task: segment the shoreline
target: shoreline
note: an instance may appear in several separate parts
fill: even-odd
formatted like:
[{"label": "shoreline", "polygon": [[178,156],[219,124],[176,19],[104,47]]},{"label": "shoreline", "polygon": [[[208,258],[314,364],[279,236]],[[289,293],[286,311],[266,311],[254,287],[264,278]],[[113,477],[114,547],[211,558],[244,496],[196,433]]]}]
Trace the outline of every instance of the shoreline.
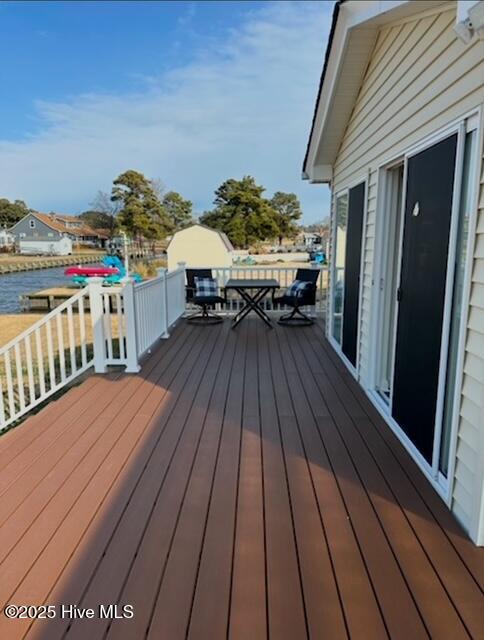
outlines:
[{"label": "shoreline", "polygon": [[20,255],[13,258],[0,259],[0,275],[4,275],[14,273],[25,272],[58,267],[96,262],[102,260],[103,253],[99,252],[95,253],[75,254],[68,256],[48,256],[30,260],[26,256],[24,261]]}]

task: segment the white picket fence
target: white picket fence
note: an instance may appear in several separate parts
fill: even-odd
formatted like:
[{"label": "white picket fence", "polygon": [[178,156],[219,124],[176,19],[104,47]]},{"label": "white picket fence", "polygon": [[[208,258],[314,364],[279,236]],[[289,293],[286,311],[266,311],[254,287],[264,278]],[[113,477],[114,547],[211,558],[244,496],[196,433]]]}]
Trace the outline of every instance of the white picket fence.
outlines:
[{"label": "white picket fence", "polygon": [[161,271],[157,278],[138,284],[127,282],[121,286],[103,287],[101,279],[92,279],[87,287],[81,290],[0,349],[0,432],[6,428],[92,367],[98,373],[104,373],[110,365],[123,365],[127,372],[138,372],[140,357],[149,350],[158,339],[168,337],[170,326],[183,315],[185,308],[185,275],[183,267],[169,273]]}]

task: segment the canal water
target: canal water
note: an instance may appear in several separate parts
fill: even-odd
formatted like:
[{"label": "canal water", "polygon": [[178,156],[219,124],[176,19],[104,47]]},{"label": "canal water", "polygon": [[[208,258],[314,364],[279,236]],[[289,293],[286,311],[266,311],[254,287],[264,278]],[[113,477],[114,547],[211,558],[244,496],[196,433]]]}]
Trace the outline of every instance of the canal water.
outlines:
[{"label": "canal water", "polygon": [[21,309],[19,299],[20,295],[47,288],[63,286],[69,284],[69,278],[64,275],[65,266],[45,269],[8,274],[4,274],[0,275],[0,314],[9,314],[20,313]]}]

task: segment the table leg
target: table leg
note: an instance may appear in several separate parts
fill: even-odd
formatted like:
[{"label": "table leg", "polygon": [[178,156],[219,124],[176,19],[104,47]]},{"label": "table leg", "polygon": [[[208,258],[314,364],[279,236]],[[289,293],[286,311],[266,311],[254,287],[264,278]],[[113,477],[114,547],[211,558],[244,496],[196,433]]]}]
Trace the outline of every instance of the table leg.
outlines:
[{"label": "table leg", "polygon": [[271,320],[259,304],[261,301],[270,290],[270,288],[265,288],[257,291],[253,297],[244,289],[235,289],[246,303],[244,307],[237,313],[233,320],[232,328],[234,328],[240,323],[242,319],[246,317],[251,310],[255,311],[258,316],[264,321],[269,328],[273,328]]}]

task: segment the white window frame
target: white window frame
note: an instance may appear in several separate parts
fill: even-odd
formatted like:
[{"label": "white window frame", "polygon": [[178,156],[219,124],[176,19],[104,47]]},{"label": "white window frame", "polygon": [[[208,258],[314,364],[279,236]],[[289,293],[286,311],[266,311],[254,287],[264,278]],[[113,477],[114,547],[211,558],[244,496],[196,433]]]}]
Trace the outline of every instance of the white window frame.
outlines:
[{"label": "white window frame", "polygon": [[31,229],[35,229],[36,227],[36,223],[34,219],[30,219],[29,222],[29,228]]},{"label": "white window frame", "polygon": [[[363,269],[365,253],[368,201],[369,177],[369,172],[366,174],[348,183],[348,185],[334,193],[332,200],[331,223],[331,243],[330,276],[329,304],[328,306],[329,316],[327,326],[327,336],[328,340],[355,379],[359,380],[360,362],[360,349],[362,306],[363,278],[364,279]],[[336,247],[336,207],[337,199],[346,194],[348,195],[348,208],[349,206],[349,190],[364,182],[364,203],[362,227],[360,268],[360,276],[358,298],[357,341],[357,348],[356,367],[351,363],[342,351],[342,340],[340,345],[333,337],[333,306],[335,279],[336,257],[335,249]],[[344,314],[342,310],[341,331],[343,335]],[[343,311],[344,309],[344,287],[343,289]]]}]

